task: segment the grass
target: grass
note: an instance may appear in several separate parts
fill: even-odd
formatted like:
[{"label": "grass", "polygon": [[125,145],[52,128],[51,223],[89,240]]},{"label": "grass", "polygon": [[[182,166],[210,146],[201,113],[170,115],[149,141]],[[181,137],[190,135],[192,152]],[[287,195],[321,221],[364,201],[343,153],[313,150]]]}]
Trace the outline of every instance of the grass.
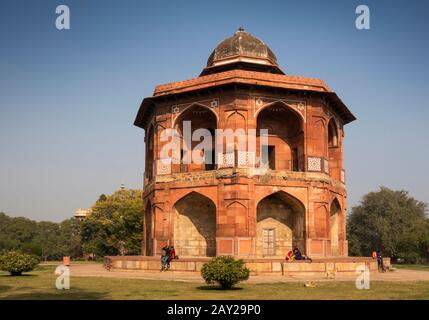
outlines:
[{"label": "grass", "polygon": [[392,266],[395,268],[400,269],[404,269],[422,271],[429,271],[429,265],[415,264],[393,264]]},{"label": "grass", "polygon": [[197,300],[202,299],[324,299],[424,299],[429,300],[429,281],[411,282],[371,282],[371,290],[357,290],[353,282],[316,282],[316,288],[305,288],[302,283],[247,284],[239,284],[235,290],[222,291],[215,286],[204,285],[197,283],[135,279],[128,279],[93,277],[72,277],[70,282],[71,290],[56,290],[55,283],[54,266],[40,265],[37,269],[20,277],[12,277],[4,273],[0,273],[0,299],[34,299],[38,300],[55,299],[189,299]]},{"label": "grass", "polygon": [[[98,261],[88,261],[84,260],[84,261],[77,260],[73,260],[70,262],[74,265],[79,264],[98,264],[102,263],[102,260]],[[52,261],[43,261],[39,264],[43,266],[53,265],[57,266],[63,263],[61,262],[63,261],[50,260]]]}]

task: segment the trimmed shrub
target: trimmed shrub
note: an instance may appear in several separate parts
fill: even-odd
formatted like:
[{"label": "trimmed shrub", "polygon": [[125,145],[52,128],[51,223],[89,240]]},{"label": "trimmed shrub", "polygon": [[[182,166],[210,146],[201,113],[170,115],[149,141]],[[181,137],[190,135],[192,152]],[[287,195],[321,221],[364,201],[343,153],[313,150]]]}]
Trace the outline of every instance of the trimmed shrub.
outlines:
[{"label": "trimmed shrub", "polygon": [[0,256],[0,270],[8,272],[13,276],[18,276],[22,274],[22,272],[27,272],[32,270],[38,265],[39,261],[36,257],[32,255],[26,254],[16,251],[10,251]]},{"label": "trimmed shrub", "polygon": [[236,260],[230,256],[221,256],[213,258],[210,262],[204,264],[201,270],[201,274],[203,278],[207,284],[216,283],[220,285],[222,289],[229,289],[239,282],[248,279],[250,271],[244,264],[243,260]]}]

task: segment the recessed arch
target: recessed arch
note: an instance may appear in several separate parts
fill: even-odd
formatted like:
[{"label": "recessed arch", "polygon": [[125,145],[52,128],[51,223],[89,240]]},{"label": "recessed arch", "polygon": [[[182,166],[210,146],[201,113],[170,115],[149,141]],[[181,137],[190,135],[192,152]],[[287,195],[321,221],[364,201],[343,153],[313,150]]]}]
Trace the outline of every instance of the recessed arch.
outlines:
[{"label": "recessed arch", "polygon": [[155,127],[153,123],[151,123],[148,128],[147,133],[146,141],[145,164],[145,168],[146,176],[150,181],[153,177],[154,173],[154,167],[155,153],[156,155],[155,148]]},{"label": "recessed arch", "polygon": [[298,199],[298,198],[287,192],[282,190],[277,190],[279,191],[273,191],[273,192],[269,194],[264,196],[263,198],[259,200],[258,205],[265,199],[269,197],[277,195],[279,196],[287,202],[291,204],[295,210],[301,210],[305,211],[305,206],[302,201]]},{"label": "recessed arch", "polygon": [[256,254],[260,257],[284,257],[288,251],[296,247],[305,253],[305,207],[301,201],[289,194],[283,191],[278,191],[266,196],[260,200],[257,206],[256,229],[257,236],[256,247]]},{"label": "recessed arch", "polygon": [[258,117],[261,112],[266,109],[272,107],[276,105],[279,105],[284,107],[296,114],[301,120],[302,121],[301,126],[302,128],[305,121],[305,119],[303,115],[290,105],[281,100],[277,100],[269,103],[260,108],[255,112],[254,117],[257,120]]},{"label": "recessed arch", "polygon": [[338,147],[339,143],[339,140],[338,129],[336,121],[334,117],[331,117],[328,123],[328,146],[331,147]]},{"label": "recessed arch", "polygon": [[[178,134],[180,138],[180,144],[181,148],[180,153],[180,165],[176,168],[181,172],[200,171],[213,170],[215,167],[215,138],[214,134],[217,127],[218,120],[217,115],[212,109],[202,104],[194,103],[181,112],[176,119],[173,124],[175,130]],[[184,136],[184,121],[190,121],[191,137],[188,138]],[[196,141],[190,139],[196,132],[198,136],[193,138],[199,141]],[[195,153],[193,152],[197,146],[200,153]],[[202,145],[204,149],[200,149]]]},{"label": "recessed arch", "polygon": [[193,108],[197,107],[206,109],[212,113],[216,119],[216,128],[217,126],[219,121],[219,117],[217,113],[211,108],[203,104],[195,102],[183,109],[175,118],[172,124],[172,128],[176,128],[179,121],[182,116],[187,112]]},{"label": "recessed arch", "polygon": [[[304,155],[304,122],[301,114],[283,102],[272,102],[259,110],[256,117],[257,146],[256,150],[258,158],[262,160],[260,165],[264,165],[273,170],[303,171],[305,166]],[[269,153],[265,156],[260,154],[262,144],[267,144],[266,149]],[[268,136],[263,139],[261,135],[262,130],[268,130]]]},{"label": "recessed arch", "polygon": [[327,204],[322,204],[318,203],[320,204],[315,204],[314,213],[314,229],[316,238],[321,239],[327,239],[329,236],[329,208]]},{"label": "recessed arch", "polygon": [[179,196],[175,199],[171,199],[174,204],[178,203],[181,200],[185,198],[194,193],[206,198],[213,202],[213,203],[216,208],[216,199],[212,199],[210,196],[210,192],[205,192],[208,190],[200,189],[190,189],[192,190],[187,190],[186,192],[179,194]]},{"label": "recessed arch", "polygon": [[198,192],[192,191],[181,198],[173,205],[174,217],[174,244],[177,254],[184,257],[207,256],[216,256],[216,205],[211,199]]},{"label": "recessed arch", "polygon": [[341,212],[342,212],[340,203],[336,197],[335,197],[331,203],[330,208],[330,216],[329,220],[330,230],[331,254],[334,256],[339,256],[339,244],[341,228],[342,223],[341,222],[342,218],[341,217]]},{"label": "recessed arch", "polygon": [[246,130],[246,116],[240,112],[236,110],[233,110],[235,111],[229,113],[226,118],[226,128],[236,129],[238,128]]}]

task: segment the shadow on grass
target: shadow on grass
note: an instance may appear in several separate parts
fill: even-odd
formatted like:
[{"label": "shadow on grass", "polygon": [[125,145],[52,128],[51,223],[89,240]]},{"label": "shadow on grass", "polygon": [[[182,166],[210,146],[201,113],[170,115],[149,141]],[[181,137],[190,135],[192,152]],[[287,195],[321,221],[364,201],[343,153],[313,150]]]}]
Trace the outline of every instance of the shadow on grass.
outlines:
[{"label": "shadow on grass", "polygon": [[1,273],[0,278],[4,277],[5,278],[13,279],[17,279],[29,277],[37,277],[40,275],[32,274],[26,274],[16,275],[6,274],[2,274]]},{"label": "shadow on grass", "polygon": [[71,289],[69,290],[58,290],[58,292],[37,292],[37,291],[29,293],[13,294],[2,297],[2,300],[98,300],[106,298],[106,294],[98,292],[92,292],[84,290]]},{"label": "shadow on grass", "polygon": [[216,285],[209,285],[205,286],[199,286],[195,288],[199,290],[212,291],[221,291],[225,292],[230,291],[236,291],[244,289],[240,287],[233,287],[230,289],[224,289],[220,286]]},{"label": "shadow on grass", "polygon": [[11,286],[4,285],[0,285],[0,292],[4,292],[12,288],[11,287]]}]

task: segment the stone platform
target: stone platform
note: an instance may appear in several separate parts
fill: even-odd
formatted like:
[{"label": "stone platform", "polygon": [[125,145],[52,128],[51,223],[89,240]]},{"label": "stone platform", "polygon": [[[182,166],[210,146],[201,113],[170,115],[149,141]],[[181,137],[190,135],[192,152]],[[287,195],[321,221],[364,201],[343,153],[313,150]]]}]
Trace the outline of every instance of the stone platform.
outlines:
[{"label": "stone platform", "polygon": [[[333,275],[337,273],[346,274],[356,274],[356,268],[364,264],[368,266],[371,271],[377,271],[377,261],[369,257],[339,257],[337,258],[326,258],[314,259],[311,263],[307,261],[294,261],[290,262],[280,259],[243,259],[246,265],[251,271],[251,275],[295,275],[299,276],[304,275],[331,274]],[[154,256],[109,256],[104,258],[104,266],[108,271],[123,270],[160,271],[160,257]],[[186,272],[194,272],[199,273],[203,265],[211,259],[206,257],[181,257],[180,259],[174,260],[171,264],[171,271]],[[390,265],[390,258],[384,258],[384,263],[388,268]]]}]

